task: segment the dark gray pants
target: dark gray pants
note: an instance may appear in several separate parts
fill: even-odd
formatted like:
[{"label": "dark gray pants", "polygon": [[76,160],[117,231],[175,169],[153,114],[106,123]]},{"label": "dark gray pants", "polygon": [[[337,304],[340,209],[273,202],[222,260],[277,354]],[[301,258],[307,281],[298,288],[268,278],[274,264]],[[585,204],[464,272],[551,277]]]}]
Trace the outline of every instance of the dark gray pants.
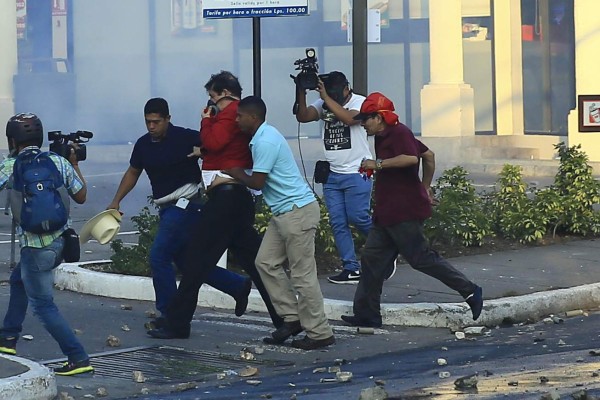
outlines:
[{"label": "dark gray pants", "polygon": [[380,301],[384,280],[387,271],[393,268],[393,262],[400,253],[411,267],[437,279],[449,287],[455,290],[465,298],[475,291],[476,285],[455,268],[436,252],[430,248],[429,244],[423,233],[422,223],[418,221],[407,221],[391,226],[384,227],[374,224],[369,232],[361,260],[362,265],[361,276],[355,295],[353,309],[356,316],[368,321],[381,322]]}]

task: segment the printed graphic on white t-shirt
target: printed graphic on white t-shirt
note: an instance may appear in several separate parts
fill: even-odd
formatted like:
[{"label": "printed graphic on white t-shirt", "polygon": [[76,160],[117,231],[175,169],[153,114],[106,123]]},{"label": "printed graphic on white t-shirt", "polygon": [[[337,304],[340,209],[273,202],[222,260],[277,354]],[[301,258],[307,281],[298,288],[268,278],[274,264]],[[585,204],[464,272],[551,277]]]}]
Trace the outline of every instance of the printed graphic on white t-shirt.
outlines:
[{"label": "printed graphic on white t-shirt", "polygon": [[350,149],[351,148],[351,144],[350,127],[342,122],[336,119],[332,120],[334,121],[329,122],[325,122],[324,133],[324,145],[326,151],[334,151]]},{"label": "printed graphic on white t-shirt", "polygon": [[[323,139],[325,158],[330,164],[331,171],[342,174],[357,173],[363,159],[373,159],[368,141],[366,132],[363,127],[358,124],[349,126],[338,120],[333,116],[331,112],[323,112],[323,99],[319,99],[310,105],[317,110],[322,119],[326,113],[327,119],[324,126]],[[366,97],[353,93],[347,103],[342,106],[346,109],[359,111]]]}]

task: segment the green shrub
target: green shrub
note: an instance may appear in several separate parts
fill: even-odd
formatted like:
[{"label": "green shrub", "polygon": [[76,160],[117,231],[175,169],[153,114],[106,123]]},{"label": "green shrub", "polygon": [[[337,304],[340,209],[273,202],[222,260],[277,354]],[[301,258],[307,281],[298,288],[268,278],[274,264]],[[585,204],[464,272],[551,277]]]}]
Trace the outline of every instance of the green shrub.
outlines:
[{"label": "green shrub", "polygon": [[489,206],[495,231],[501,236],[524,243],[528,243],[540,240],[547,231],[548,217],[536,207],[536,203],[527,196],[527,186],[522,177],[522,167],[505,164],[496,183],[497,190],[490,195]]},{"label": "green shrub", "polygon": [[140,214],[131,218],[135,226],[139,232],[138,240],[138,244],[127,248],[120,239],[114,240],[109,244],[114,253],[111,257],[112,264],[107,268],[112,272],[128,275],[149,276],[151,275],[149,260],[150,249],[158,228],[158,223],[159,219],[158,215],[152,214],[147,206],[141,210]]},{"label": "green shrub", "polygon": [[463,167],[458,166],[445,171],[432,188],[440,203],[433,208],[432,217],[425,221],[425,233],[431,242],[444,242],[452,245],[457,244],[465,246],[480,246],[487,235],[491,234],[491,229],[489,219],[484,210],[484,204],[481,198],[477,194],[471,180],[467,179],[468,173]]},{"label": "green shrub", "polygon": [[556,209],[554,233],[558,230],[583,235],[591,233],[596,234],[600,232],[600,220],[599,213],[593,209],[594,205],[600,203],[600,183],[592,175],[592,168],[588,163],[588,156],[580,150],[582,145],[568,147],[562,142],[555,146],[560,158],[560,165],[552,187],[560,197],[561,208]]}]

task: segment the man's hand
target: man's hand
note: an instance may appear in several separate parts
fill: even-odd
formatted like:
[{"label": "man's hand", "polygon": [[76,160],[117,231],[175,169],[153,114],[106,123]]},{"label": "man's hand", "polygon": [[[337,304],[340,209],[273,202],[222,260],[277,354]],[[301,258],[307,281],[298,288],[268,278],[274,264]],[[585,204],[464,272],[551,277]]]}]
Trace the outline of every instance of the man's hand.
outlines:
[{"label": "man's hand", "polygon": [[194,146],[193,149],[192,153],[188,154],[187,157],[192,158],[192,157],[201,158],[203,157],[202,150],[202,148],[200,147]]},{"label": "man's hand", "polygon": [[113,200],[106,208],[106,210],[108,210],[113,209],[118,210],[120,209],[120,205],[119,202]]},{"label": "man's hand", "polygon": [[76,143],[71,143],[70,145],[70,149],[68,159],[71,164],[71,165],[75,166],[78,165],[77,155],[76,154],[76,150],[79,149],[79,145]]},{"label": "man's hand", "polygon": [[324,101],[328,98],[330,97],[327,92],[325,86],[324,82],[319,78],[318,79],[318,85],[316,89],[319,93],[321,99]]},{"label": "man's hand", "polygon": [[235,167],[233,168],[227,169],[220,171],[222,172],[229,175],[235,179],[239,180],[241,182],[245,183],[245,178],[249,177],[248,176],[243,168],[239,167]]},{"label": "man's hand", "polygon": [[434,193],[431,187],[429,186],[425,186],[425,189],[428,196],[429,201],[431,205],[435,206],[439,204],[439,200],[434,197]]},{"label": "man's hand", "polygon": [[374,160],[368,159],[364,159],[361,163],[361,168],[364,170],[375,170],[376,168],[376,161]]}]

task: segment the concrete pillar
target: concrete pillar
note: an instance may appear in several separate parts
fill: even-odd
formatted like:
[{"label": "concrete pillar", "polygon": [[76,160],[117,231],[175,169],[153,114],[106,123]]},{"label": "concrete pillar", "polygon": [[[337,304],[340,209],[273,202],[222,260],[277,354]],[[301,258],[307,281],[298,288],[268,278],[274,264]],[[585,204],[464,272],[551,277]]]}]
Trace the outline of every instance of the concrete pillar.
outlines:
[{"label": "concrete pillar", "polygon": [[[596,95],[600,97],[600,79],[598,79],[598,50],[600,46],[600,28],[598,22],[598,0],[574,0],[575,47],[575,69],[576,95],[578,100],[580,95]],[[581,144],[583,150],[589,157],[590,161],[600,162],[600,132],[580,132],[579,127],[579,120],[580,116],[579,103],[575,109],[570,112],[568,118],[568,142],[569,146]]]},{"label": "concrete pillar", "polygon": [[14,113],[14,95],[13,78],[17,71],[17,42],[16,19],[16,5],[14,0],[0,0],[0,99],[0,149],[7,149],[8,147],[5,135],[5,126],[7,121]]},{"label": "concrete pillar", "polygon": [[461,0],[429,0],[430,63],[430,83],[421,90],[422,136],[465,136],[474,135],[474,110],[473,89],[463,81],[463,56]]},{"label": "concrete pillar", "polygon": [[494,7],[493,11],[494,21],[494,36],[496,103],[496,122],[498,135],[524,135],[524,127],[522,65],[521,5],[521,0],[493,1]]}]

